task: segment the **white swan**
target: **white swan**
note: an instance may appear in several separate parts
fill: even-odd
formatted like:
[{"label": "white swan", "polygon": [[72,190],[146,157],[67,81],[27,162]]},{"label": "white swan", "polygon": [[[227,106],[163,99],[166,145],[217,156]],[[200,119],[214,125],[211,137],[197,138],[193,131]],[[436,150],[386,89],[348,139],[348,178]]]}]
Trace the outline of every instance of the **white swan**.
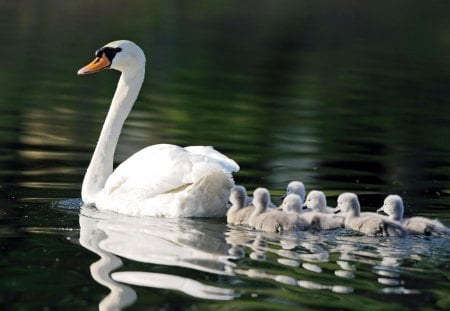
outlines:
[{"label": "white swan", "polygon": [[398,195],[389,195],[385,198],[383,206],[376,212],[383,212],[387,214],[391,220],[397,221],[403,224],[407,230],[409,234],[432,235],[450,235],[450,230],[443,224],[435,219],[433,220],[428,218],[422,217],[414,217],[403,219],[404,207],[402,198]]},{"label": "white swan", "polygon": [[230,188],[234,185],[231,173],[239,170],[239,166],[232,160],[210,147],[198,146],[184,148],[167,144],[152,145],[139,151],[126,160],[113,171],[113,157],[122,127],[137,97],[144,79],[146,59],[144,53],[135,43],[125,40],[112,42],[97,50],[93,61],[78,71],[79,75],[93,73],[108,68],[115,69],[122,72],[98,141],[83,181],[82,190],[82,199],[85,204],[94,204],[99,210],[111,210],[121,213],[136,216],[195,217],[216,217],[225,215]]},{"label": "white swan", "polygon": [[313,190],[308,193],[308,194],[305,201],[304,206],[313,211],[328,214],[335,213],[335,208],[328,207],[327,204],[326,197],[323,191]]},{"label": "white swan", "polygon": [[374,213],[361,215],[359,201],[357,195],[353,193],[342,193],[338,198],[338,205],[336,210],[344,212],[346,216],[345,221],[345,228],[355,230],[370,236],[395,236],[402,237],[407,234],[406,230],[402,225],[383,216]]},{"label": "white swan", "polygon": [[288,213],[276,210],[267,210],[270,200],[270,192],[265,188],[257,188],[253,194],[253,199],[254,209],[248,220],[249,226],[256,229],[268,232],[280,232],[293,230],[298,231],[303,231],[309,228],[309,224],[296,213],[292,212]]},{"label": "white swan", "polygon": [[296,194],[300,196],[303,202],[305,201],[306,193],[305,187],[302,181],[290,181],[286,188],[286,192],[282,197],[283,200],[287,195],[292,194]]},{"label": "white swan", "polygon": [[[288,194],[284,199],[280,207],[284,212],[291,212],[298,213],[302,219],[303,219],[313,228],[319,230],[326,230],[340,228],[344,227],[344,217],[339,215],[321,213],[318,208],[316,211],[313,207],[312,211],[307,213],[303,213],[302,210],[303,203],[300,197],[296,194]],[[326,208],[326,200],[324,204]]]}]

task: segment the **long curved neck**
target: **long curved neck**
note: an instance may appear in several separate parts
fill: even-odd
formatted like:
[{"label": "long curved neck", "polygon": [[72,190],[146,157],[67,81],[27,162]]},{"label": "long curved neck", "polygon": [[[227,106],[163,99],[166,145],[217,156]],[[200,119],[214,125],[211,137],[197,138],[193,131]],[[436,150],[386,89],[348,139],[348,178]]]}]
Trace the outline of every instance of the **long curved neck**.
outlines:
[{"label": "long curved neck", "polygon": [[123,125],[132,108],[141,88],[145,74],[145,69],[141,68],[132,72],[123,72],[120,78],[109,110],[102,129],[94,152],[83,181],[82,190],[82,199],[84,203],[95,203],[97,196],[104,187],[107,180],[113,171],[114,154]]}]

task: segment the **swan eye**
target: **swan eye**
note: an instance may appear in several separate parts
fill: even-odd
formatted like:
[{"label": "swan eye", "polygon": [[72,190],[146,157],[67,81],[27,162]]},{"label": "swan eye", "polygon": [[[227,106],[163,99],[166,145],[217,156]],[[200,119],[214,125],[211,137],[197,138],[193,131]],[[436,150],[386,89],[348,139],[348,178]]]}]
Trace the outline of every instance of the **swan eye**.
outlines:
[{"label": "swan eye", "polygon": [[117,48],[107,47],[103,47],[95,52],[95,56],[98,58],[101,58],[104,54],[107,58],[111,63],[113,59],[117,53],[122,51],[122,48],[118,47]]}]

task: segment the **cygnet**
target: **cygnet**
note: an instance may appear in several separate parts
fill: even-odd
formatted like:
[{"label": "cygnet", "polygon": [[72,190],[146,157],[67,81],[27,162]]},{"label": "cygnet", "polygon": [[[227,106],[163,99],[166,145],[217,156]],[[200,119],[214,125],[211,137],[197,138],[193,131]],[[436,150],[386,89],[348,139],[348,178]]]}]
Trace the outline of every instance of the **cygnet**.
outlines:
[{"label": "cygnet", "polygon": [[336,209],[327,206],[326,197],[323,191],[313,190],[308,193],[304,206],[305,207],[312,210],[312,211],[329,214],[333,213],[334,214]]},{"label": "cygnet", "polygon": [[369,236],[393,236],[402,237],[406,235],[407,233],[406,229],[399,223],[391,220],[383,216],[375,214],[367,214],[361,215],[359,201],[357,195],[353,193],[342,193],[338,198],[338,205],[336,210],[346,213],[345,224],[345,228],[358,231]]},{"label": "cygnet", "polygon": [[404,207],[402,198],[398,195],[389,195],[385,198],[383,206],[376,212],[383,212],[387,214],[391,220],[397,221],[403,224],[403,225],[407,230],[409,234],[426,235],[428,236],[433,235],[450,235],[450,230],[446,226],[439,221],[435,219],[431,219],[423,217],[414,217],[403,219]]},{"label": "cygnet", "polygon": [[302,213],[302,207],[303,203],[301,199],[298,195],[294,194],[290,194],[285,197],[280,207],[283,211],[288,212],[295,212],[299,214],[301,218],[305,220],[312,228],[320,230],[325,230],[338,228],[342,228],[344,225],[344,217],[339,215],[330,214],[326,214],[314,211],[306,213]]},{"label": "cygnet", "polygon": [[300,218],[298,214],[293,212],[286,213],[282,211],[274,210],[267,210],[268,204],[270,201],[270,195],[268,190],[264,188],[257,188],[253,194],[253,203],[255,208],[249,219],[249,226],[256,229],[268,232],[280,232],[293,230],[298,231],[303,231],[309,228],[309,224],[304,219]]},{"label": "cygnet", "polygon": [[227,212],[227,223],[234,225],[240,225],[245,217],[249,218],[248,217],[249,212],[251,212],[246,206],[246,202],[247,196],[246,189],[242,186],[234,186],[230,192],[230,196],[229,200],[231,204]]},{"label": "cygnet", "polygon": [[296,194],[300,196],[303,202],[305,201],[306,193],[305,187],[302,181],[291,181],[287,186],[285,195],[281,196],[283,200],[287,195],[292,194]]}]

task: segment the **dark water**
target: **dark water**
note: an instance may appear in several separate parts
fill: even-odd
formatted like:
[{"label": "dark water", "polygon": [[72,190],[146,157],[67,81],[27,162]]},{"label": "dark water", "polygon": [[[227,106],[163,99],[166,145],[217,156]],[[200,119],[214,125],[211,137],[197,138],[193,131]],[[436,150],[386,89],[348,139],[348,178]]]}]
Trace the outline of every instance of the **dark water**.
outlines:
[{"label": "dark water", "polygon": [[90,60],[95,50],[109,41],[125,38],[137,42],[148,55],[147,76],[140,97],[123,130],[116,157],[118,163],[145,145],[164,142],[185,145],[212,145],[237,161],[242,168],[234,180],[250,189],[259,186],[269,187],[276,203],[289,180],[301,179],[309,189],[324,190],[333,206],[339,193],[347,191],[357,192],[365,210],[375,210],[389,192],[403,195],[407,214],[437,217],[450,226],[450,126],[450,5],[444,1],[401,1],[394,4],[364,3],[357,1],[214,1],[41,1],[1,1],[0,96],[0,306],[4,309],[104,309],[127,306],[131,309],[227,309],[446,310],[450,309],[450,238],[409,237],[402,239],[361,237],[348,231],[310,232],[270,235],[224,225],[224,220],[138,219],[80,208],[80,186],[119,75],[111,71],[78,78],[75,71]]}]

